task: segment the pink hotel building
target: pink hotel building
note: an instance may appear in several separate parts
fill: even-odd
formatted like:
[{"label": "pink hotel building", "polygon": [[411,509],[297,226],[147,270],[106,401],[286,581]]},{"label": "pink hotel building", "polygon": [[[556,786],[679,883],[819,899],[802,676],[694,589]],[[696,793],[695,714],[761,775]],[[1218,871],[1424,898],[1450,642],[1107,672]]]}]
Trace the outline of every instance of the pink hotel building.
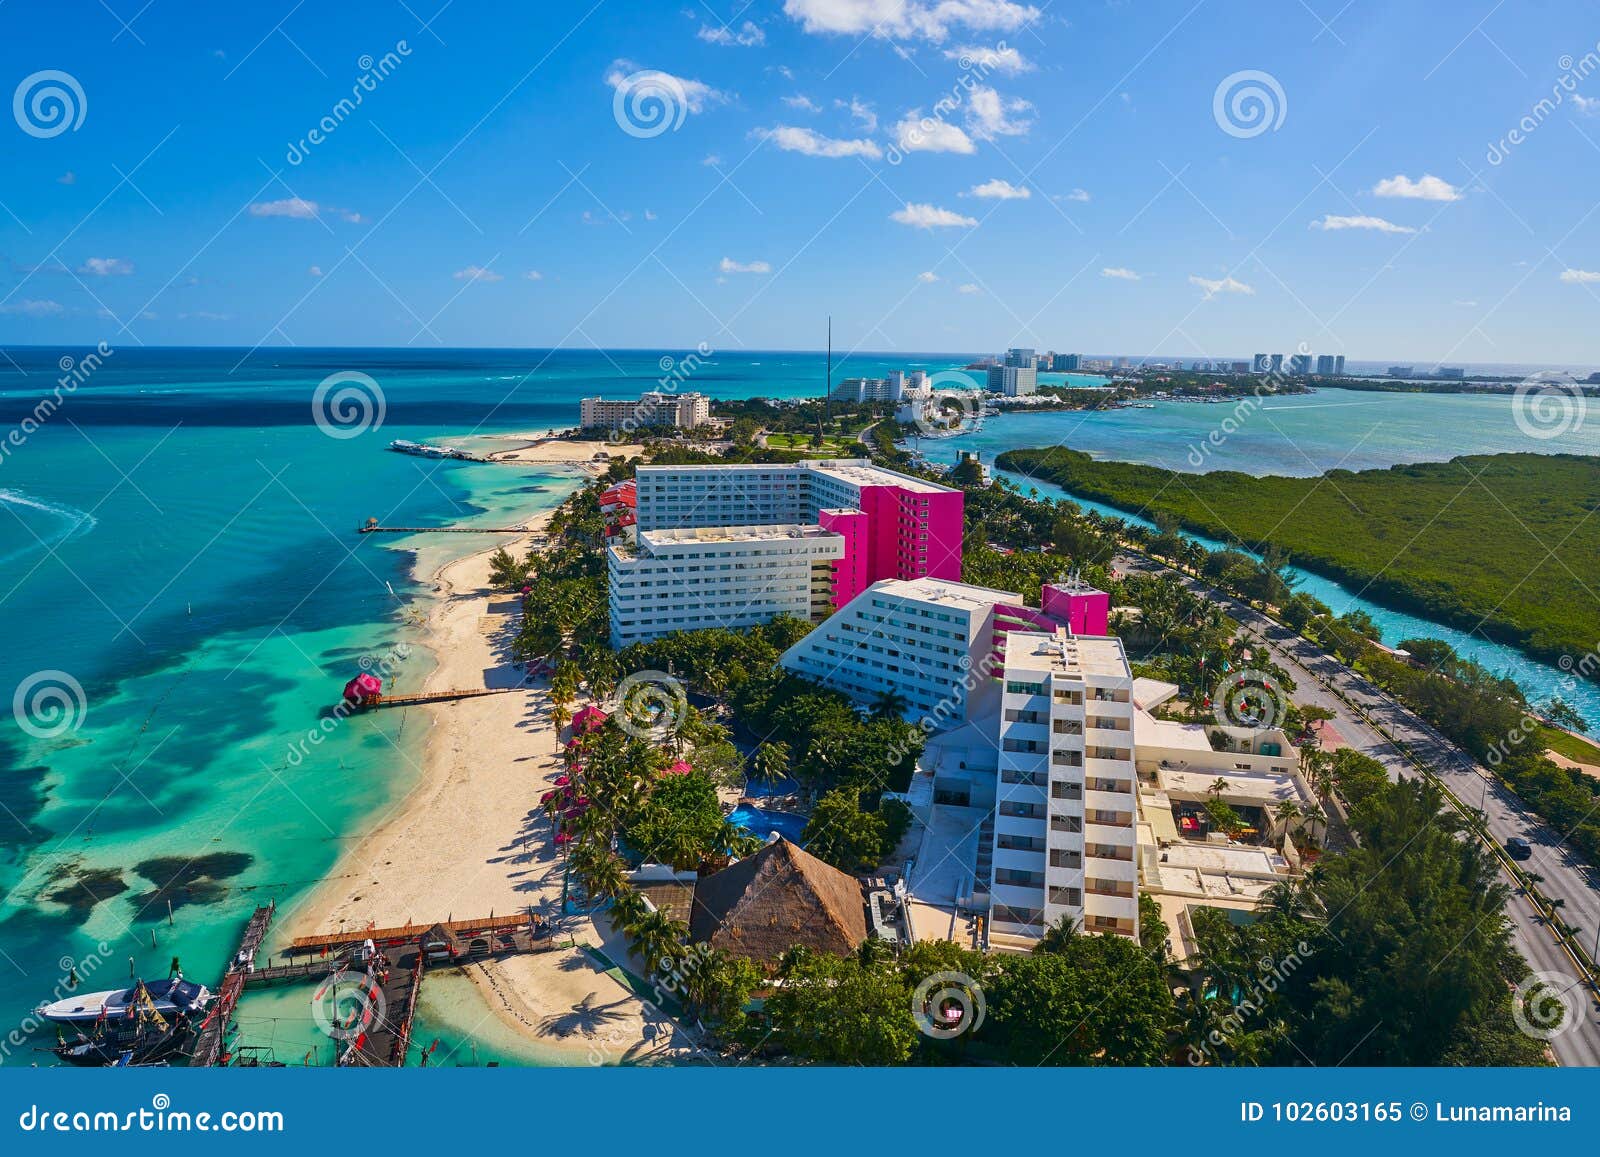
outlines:
[{"label": "pink hotel building", "polygon": [[766,622],[780,612],[820,622],[881,579],[960,579],[964,500],[961,491],[874,466],[866,460],[850,459],[774,464],[640,467],[637,473],[637,526],[612,538],[607,547],[612,644],[618,647],[678,631],[720,626],[736,629]]}]

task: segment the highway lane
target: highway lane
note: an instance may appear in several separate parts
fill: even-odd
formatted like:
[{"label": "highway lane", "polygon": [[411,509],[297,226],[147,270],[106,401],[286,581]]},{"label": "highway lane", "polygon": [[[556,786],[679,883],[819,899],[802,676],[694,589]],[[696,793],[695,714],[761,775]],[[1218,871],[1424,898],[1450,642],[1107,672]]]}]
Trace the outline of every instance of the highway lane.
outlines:
[{"label": "highway lane", "polygon": [[[1117,559],[1125,571],[1174,574],[1193,591],[1215,601],[1270,648],[1276,660],[1296,681],[1294,700],[1335,711],[1338,730],[1348,745],[1380,761],[1393,776],[1417,773],[1400,746],[1425,763],[1465,806],[1483,810],[1490,834],[1502,845],[1509,836],[1521,836],[1533,844],[1534,855],[1523,867],[1543,878],[1538,887],[1547,899],[1559,902],[1563,920],[1580,928],[1579,937],[1592,952],[1600,920],[1600,877],[1554,831],[1467,754],[1391,697],[1315,645],[1248,606],[1186,575],[1145,558],[1125,555]],[[1506,911],[1514,924],[1513,939],[1532,969],[1569,979],[1551,981],[1569,992],[1568,1007],[1575,1015],[1570,1025],[1551,1040],[1551,1047],[1562,1065],[1600,1066],[1600,1011],[1590,990],[1571,982],[1581,976],[1580,968],[1560,944],[1535,905],[1501,865],[1501,874],[1513,894]],[[1354,712],[1341,694],[1361,710]],[[1395,738],[1392,743],[1375,724]]]}]

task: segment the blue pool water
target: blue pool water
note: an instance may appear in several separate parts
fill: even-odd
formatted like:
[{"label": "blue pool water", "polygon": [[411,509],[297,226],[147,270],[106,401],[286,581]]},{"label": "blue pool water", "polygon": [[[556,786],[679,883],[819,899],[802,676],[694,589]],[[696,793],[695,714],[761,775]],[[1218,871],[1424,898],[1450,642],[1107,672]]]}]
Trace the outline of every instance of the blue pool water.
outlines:
[{"label": "blue pool water", "polygon": [[806,818],[799,814],[741,804],[734,809],[729,818],[736,824],[763,838],[776,831],[794,844],[801,844],[801,835],[806,825]]}]

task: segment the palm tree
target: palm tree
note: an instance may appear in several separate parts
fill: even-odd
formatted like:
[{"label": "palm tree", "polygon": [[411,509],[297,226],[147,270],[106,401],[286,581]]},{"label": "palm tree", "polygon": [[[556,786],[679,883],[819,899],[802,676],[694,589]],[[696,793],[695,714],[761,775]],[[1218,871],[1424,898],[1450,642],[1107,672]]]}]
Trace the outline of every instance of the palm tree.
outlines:
[{"label": "palm tree", "polygon": [[1219,800],[1223,794],[1229,790],[1229,785],[1226,777],[1218,776],[1211,785],[1208,793],[1212,799]]},{"label": "palm tree", "polygon": [[630,885],[614,896],[610,909],[610,918],[613,926],[627,936],[632,936],[636,927],[651,911],[643,895]]},{"label": "palm tree", "polygon": [[1286,832],[1291,822],[1301,814],[1299,806],[1292,800],[1286,800],[1280,802],[1274,810],[1274,817],[1284,825]]},{"label": "palm tree", "polygon": [[762,743],[755,751],[751,764],[754,777],[761,782],[772,783],[784,778],[789,772],[790,756],[788,745],[781,741],[768,741]]},{"label": "palm tree", "polygon": [[1069,915],[1061,917],[1057,922],[1049,927],[1033,949],[1036,954],[1046,954],[1064,951],[1069,943],[1081,934],[1077,918]]},{"label": "palm tree", "polygon": [[875,696],[872,705],[872,713],[879,718],[890,718],[902,716],[908,707],[908,701],[905,695],[891,688],[886,688]]},{"label": "palm tree", "polygon": [[649,972],[656,972],[663,962],[679,958],[688,933],[687,925],[672,919],[660,910],[652,910],[636,923],[633,933],[633,950],[644,962]]},{"label": "palm tree", "polygon": [[1311,828],[1311,838],[1314,843],[1320,842],[1317,833],[1317,824],[1327,824],[1327,814],[1321,807],[1314,804],[1303,809],[1302,813]]}]

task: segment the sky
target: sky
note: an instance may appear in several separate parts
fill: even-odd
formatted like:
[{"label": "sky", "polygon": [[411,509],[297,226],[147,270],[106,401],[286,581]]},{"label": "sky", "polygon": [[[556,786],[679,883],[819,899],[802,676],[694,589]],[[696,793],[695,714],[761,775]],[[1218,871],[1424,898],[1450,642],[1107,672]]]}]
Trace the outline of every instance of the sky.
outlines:
[{"label": "sky", "polygon": [[819,349],[829,313],[840,349],[985,352],[1010,347],[1199,358],[1293,349],[1420,363],[1600,363],[1600,17],[1593,3],[1402,2],[1371,0],[812,0],[484,3],[467,0],[264,0],[246,5],[144,0],[18,0],[0,5],[0,94],[12,92],[11,117],[0,116],[0,343],[13,344]]}]

